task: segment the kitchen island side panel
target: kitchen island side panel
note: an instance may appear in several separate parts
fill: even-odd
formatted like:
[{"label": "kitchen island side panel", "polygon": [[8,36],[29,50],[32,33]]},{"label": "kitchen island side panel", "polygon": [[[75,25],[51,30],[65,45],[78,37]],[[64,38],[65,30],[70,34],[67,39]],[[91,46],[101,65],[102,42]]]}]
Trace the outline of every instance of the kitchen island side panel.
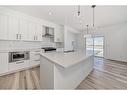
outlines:
[{"label": "kitchen island side panel", "polygon": [[54,89],[54,63],[53,65],[50,61],[43,57],[41,57],[40,71],[40,79],[41,89]]},{"label": "kitchen island side panel", "polygon": [[93,56],[90,57],[82,61],[78,64],[73,66],[66,69],[59,67],[61,66],[55,65],[54,72],[54,89],[75,89],[88,75],[93,69],[93,62],[94,64],[93,60]]}]

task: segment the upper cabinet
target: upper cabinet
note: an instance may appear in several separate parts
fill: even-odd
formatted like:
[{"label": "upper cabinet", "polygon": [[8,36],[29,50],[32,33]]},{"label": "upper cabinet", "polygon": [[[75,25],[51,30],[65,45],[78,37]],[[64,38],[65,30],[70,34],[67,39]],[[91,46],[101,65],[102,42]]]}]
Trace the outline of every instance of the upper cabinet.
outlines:
[{"label": "upper cabinet", "polygon": [[7,24],[8,22],[7,28],[8,26],[8,40],[21,40],[21,35],[19,29],[19,18],[15,16],[9,15],[8,14]]},{"label": "upper cabinet", "polygon": [[35,29],[36,29],[35,33],[35,37],[36,39],[34,40],[38,41],[42,41],[42,35],[43,29],[41,28],[43,28],[42,24],[38,23],[36,23],[36,25]]},{"label": "upper cabinet", "polygon": [[29,19],[22,18],[21,20],[20,18],[20,34],[22,35],[21,39],[22,37],[22,40],[29,41],[42,41],[42,25],[36,22]]},{"label": "upper cabinet", "polygon": [[27,18],[21,16],[17,16],[12,14],[7,13],[9,14],[5,13],[7,12],[3,13],[5,12],[0,12],[0,40],[16,40],[31,41],[42,41],[42,24],[38,23],[37,21],[33,20],[32,19],[27,17]]},{"label": "upper cabinet", "polygon": [[54,42],[63,42],[64,40],[64,26],[59,25],[55,27],[54,38]]},{"label": "upper cabinet", "polygon": [[4,14],[0,13],[0,39],[7,40],[8,38],[8,16]]},{"label": "upper cabinet", "polygon": [[19,28],[19,18],[15,16],[3,13],[0,13],[0,39],[3,40],[18,40],[22,37],[20,37]]},{"label": "upper cabinet", "polygon": [[[43,37],[49,37],[51,38],[53,42],[63,42],[64,36],[64,27],[61,25],[57,25],[53,23],[51,23],[47,21],[38,19],[34,17],[29,16],[15,12],[16,11],[10,12],[13,10],[9,11],[11,10],[3,10],[5,11],[0,10],[0,40],[14,40],[31,41],[42,41]],[[43,26],[46,26],[50,28],[46,28]]]},{"label": "upper cabinet", "polygon": [[[29,34],[29,30],[28,32],[29,26],[29,21],[27,19],[23,18],[21,18],[20,21],[20,29],[19,29],[21,36],[21,40],[28,41],[30,40],[29,36],[28,38]],[[32,34],[31,33],[31,35],[32,35]],[[31,40],[32,40],[33,39],[31,39]]]}]

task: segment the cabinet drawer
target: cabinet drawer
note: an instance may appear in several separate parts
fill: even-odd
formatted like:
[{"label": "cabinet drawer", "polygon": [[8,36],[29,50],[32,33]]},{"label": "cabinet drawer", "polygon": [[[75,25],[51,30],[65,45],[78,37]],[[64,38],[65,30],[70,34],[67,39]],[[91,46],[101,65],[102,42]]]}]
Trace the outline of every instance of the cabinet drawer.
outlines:
[{"label": "cabinet drawer", "polygon": [[30,60],[36,60],[40,59],[40,54],[41,50],[39,49],[40,50],[35,50],[30,52]]},{"label": "cabinet drawer", "polygon": [[31,60],[30,62],[30,66],[33,66],[41,64],[40,63],[40,59],[36,60]]},{"label": "cabinet drawer", "polygon": [[40,59],[40,53],[30,53],[30,60],[36,60]]},{"label": "cabinet drawer", "polygon": [[8,67],[9,71],[19,70],[25,68],[29,67],[29,60],[24,60],[26,61],[21,61],[10,63],[9,63]]}]

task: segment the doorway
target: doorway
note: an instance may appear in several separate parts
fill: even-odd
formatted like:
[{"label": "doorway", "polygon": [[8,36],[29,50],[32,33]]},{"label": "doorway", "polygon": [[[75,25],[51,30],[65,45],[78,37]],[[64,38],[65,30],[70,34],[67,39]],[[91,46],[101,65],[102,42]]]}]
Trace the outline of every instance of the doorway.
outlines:
[{"label": "doorway", "polygon": [[98,37],[86,38],[86,52],[94,55],[94,56],[101,57],[105,57],[103,56],[104,52],[104,37],[102,36],[100,36]]}]

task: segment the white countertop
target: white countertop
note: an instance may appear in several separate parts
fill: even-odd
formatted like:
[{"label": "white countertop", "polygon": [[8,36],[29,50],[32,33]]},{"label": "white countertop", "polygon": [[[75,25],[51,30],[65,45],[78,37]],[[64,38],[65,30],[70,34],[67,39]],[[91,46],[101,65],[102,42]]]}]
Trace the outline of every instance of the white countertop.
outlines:
[{"label": "white countertop", "polygon": [[29,49],[25,48],[26,49],[21,48],[23,49],[10,49],[0,50],[0,53],[12,52],[23,51],[30,51],[40,49],[42,48],[27,48]]},{"label": "white countertop", "polygon": [[63,68],[67,68],[84,60],[93,55],[89,54],[85,54],[87,53],[84,51],[76,51],[74,52],[65,53],[61,52],[56,52],[46,53],[42,53],[41,56],[44,57],[55,64],[56,64],[63,67]]}]

